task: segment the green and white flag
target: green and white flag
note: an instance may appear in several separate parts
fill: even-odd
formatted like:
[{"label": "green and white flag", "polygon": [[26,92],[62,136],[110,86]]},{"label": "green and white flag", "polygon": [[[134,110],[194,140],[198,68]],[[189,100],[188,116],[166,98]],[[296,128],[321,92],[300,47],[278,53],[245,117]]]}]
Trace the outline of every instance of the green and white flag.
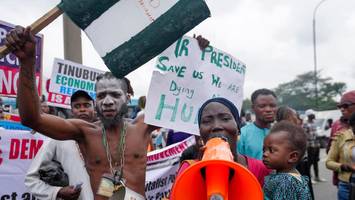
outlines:
[{"label": "green and white flag", "polygon": [[205,19],[210,16],[210,12],[204,0],[62,0],[58,7],[66,13],[76,25],[77,25],[87,34],[97,51],[113,74],[118,77],[122,77],[139,67],[163,51],[186,33]]}]

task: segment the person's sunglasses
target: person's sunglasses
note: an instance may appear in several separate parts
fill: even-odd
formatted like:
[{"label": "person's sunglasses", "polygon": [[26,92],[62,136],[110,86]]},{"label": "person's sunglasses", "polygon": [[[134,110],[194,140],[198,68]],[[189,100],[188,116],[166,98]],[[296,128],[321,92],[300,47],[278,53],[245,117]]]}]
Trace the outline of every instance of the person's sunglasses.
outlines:
[{"label": "person's sunglasses", "polygon": [[337,105],[338,110],[339,109],[343,108],[344,109],[348,109],[350,106],[355,105],[355,103],[343,103],[345,104],[341,104]]}]

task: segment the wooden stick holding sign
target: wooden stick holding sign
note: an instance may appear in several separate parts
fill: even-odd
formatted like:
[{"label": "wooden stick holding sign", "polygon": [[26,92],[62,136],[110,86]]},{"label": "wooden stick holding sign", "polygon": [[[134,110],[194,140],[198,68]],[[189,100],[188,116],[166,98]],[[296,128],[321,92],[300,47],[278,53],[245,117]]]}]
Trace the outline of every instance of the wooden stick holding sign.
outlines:
[{"label": "wooden stick holding sign", "polygon": [[[31,29],[32,34],[36,34],[52,22],[59,16],[63,13],[63,11],[57,7],[55,7],[48,12],[33,23],[30,25]],[[9,53],[12,51],[5,45],[0,47],[0,59],[4,57]]]}]

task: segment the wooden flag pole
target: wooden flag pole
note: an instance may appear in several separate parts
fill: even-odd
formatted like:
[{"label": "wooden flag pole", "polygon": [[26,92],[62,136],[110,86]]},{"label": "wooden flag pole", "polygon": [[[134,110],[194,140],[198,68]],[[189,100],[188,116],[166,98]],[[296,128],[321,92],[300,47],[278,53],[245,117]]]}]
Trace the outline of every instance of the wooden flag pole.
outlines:
[{"label": "wooden flag pole", "polygon": [[[30,31],[34,34],[36,34],[39,32],[48,25],[52,22],[59,16],[64,12],[61,10],[56,6],[40,18],[30,25],[32,31]],[[4,57],[9,53],[11,52],[5,45],[0,47],[0,59]]]}]

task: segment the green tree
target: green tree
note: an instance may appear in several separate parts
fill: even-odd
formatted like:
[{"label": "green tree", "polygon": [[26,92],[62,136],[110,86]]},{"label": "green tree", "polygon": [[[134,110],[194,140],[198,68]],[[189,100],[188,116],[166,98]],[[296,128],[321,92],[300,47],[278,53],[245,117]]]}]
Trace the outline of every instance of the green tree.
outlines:
[{"label": "green tree", "polygon": [[297,110],[305,110],[310,108],[321,111],[322,110],[330,110],[336,108],[336,101],[333,99],[344,92],[346,88],[346,84],[342,82],[331,82],[332,78],[330,77],[322,78],[320,72],[317,72],[318,98],[316,102],[316,94],[314,84],[314,72],[310,71],[303,74],[299,75],[293,80],[289,82],[280,84],[274,90],[278,98],[279,103],[282,105],[287,105]]},{"label": "green tree", "polygon": [[251,106],[252,104],[250,99],[244,99],[243,102],[242,106],[242,110],[245,112],[251,111]]}]

